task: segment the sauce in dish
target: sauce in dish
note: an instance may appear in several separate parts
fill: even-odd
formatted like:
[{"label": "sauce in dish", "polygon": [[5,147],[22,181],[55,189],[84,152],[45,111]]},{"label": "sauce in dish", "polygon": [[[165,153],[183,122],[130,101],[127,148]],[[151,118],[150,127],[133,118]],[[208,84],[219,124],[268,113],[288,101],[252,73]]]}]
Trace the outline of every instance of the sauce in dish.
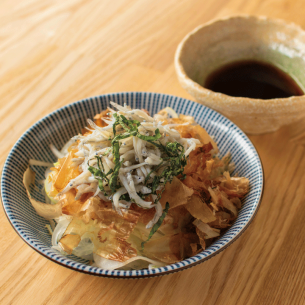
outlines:
[{"label": "sauce in dish", "polygon": [[251,60],[243,60],[227,64],[217,69],[208,76],[205,82],[204,87],[213,91],[223,93],[230,96],[241,97],[245,97],[259,99],[266,99],[285,98],[293,96],[300,96],[304,94],[303,90],[299,86],[295,80],[289,75],[278,68],[268,63]]}]

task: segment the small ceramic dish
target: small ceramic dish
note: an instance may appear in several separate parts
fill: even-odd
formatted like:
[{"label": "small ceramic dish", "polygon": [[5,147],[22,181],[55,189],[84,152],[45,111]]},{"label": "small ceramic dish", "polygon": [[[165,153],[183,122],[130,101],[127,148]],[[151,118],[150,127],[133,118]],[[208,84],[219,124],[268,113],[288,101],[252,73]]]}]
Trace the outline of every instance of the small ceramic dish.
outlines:
[{"label": "small ceramic dish", "polygon": [[[217,112],[197,103],[178,97],[155,93],[135,92],[109,94],[86,99],[70,104],[51,113],[36,123],[25,132],[13,147],[8,156],[3,169],[1,183],[1,193],[4,210],[9,221],[20,237],[31,247],[45,257],[65,267],[88,274],[113,278],[144,278],[164,275],[183,270],[203,262],[222,251],[236,240],[249,225],[258,210],[263,190],[263,172],[259,156],[249,139],[237,126]],[[37,215],[28,198],[22,182],[23,174],[27,167],[29,159],[43,160],[49,162],[57,161],[49,148],[51,143],[60,148],[73,136],[81,132],[82,128],[87,125],[87,118],[92,118],[106,108],[111,101],[121,104],[127,103],[133,108],[143,108],[148,110],[152,115],[167,106],[171,107],[178,113],[194,116],[196,121],[215,137],[222,156],[230,151],[236,167],[236,172],[241,176],[249,178],[250,182],[250,191],[243,200],[243,205],[235,222],[229,230],[208,248],[195,256],[162,268],[125,271],[121,270],[110,271],[90,266],[87,261],[72,255],[64,256],[55,250],[51,248],[51,237],[45,225],[50,223],[47,220]],[[44,179],[44,170],[36,166],[37,180]],[[41,201],[45,198],[36,192],[37,199]]]},{"label": "small ceramic dish", "polygon": [[294,96],[287,98],[268,99],[268,100],[229,96],[221,93],[214,92],[203,87],[208,75],[222,66],[235,61],[244,60],[256,60],[271,64],[279,68],[291,76],[304,92],[305,86],[305,33],[299,26],[264,17],[248,16],[235,16],[210,22],[198,27],[186,36],[178,46],[175,57],[175,66],[179,81],[183,88],[191,94],[198,102],[214,109],[225,115],[247,133],[256,134],[274,131],[284,125],[292,123],[305,117],[305,96]]}]

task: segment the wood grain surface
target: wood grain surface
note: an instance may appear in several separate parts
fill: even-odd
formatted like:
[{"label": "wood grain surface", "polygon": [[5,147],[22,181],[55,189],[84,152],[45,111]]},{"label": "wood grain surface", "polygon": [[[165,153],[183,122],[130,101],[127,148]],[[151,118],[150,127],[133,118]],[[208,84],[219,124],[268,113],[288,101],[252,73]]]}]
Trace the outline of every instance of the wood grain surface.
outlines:
[{"label": "wood grain surface", "polygon": [[[118,91],[152,91],[171,94],[192,99],[179,85],[174,71],[173,56],[179,41],[193,28],[214,18],[243,13],[274,17],[297,23],[304,27],[305,0],[179,0],[26,0],[1,0],[0,5],[0,153],[1,167],[12,146],[26,129],[43,116],[64,105],[89,96]],[[20,239],[10,225],[1,208],[0,213],[0,304],[213,304],[305,304],[305,196],[304,192],[305,172],[305,124],[301,122],[269,134],[250,137],[262,158],[265,174],[265,191],[262,203],[256,218],[240,239],[219,255],[198,266],[176,274],[144,280],[114,280],[85,275],[59,266],[36,253]]]}]

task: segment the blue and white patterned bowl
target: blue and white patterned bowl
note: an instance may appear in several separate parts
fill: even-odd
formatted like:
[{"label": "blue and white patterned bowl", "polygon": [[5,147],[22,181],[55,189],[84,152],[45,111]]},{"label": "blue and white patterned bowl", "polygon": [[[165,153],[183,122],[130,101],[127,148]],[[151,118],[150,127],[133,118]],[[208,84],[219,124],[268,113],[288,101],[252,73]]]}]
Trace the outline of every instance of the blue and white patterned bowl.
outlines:
[{"label": "blue and white patterned bowl", "polygon": [[[204,106],[189,100],[164,94],[140,92],[128,92],[108,94],[82,100],[63,107],[46,116],[31,127],[24,133],[11,150],[4,165],[1,182],[1,192],[4,210],[12,226],[23,240],[36,251],[47,258],[65,267],[88,274],[114,278],[144,278],[163,275],[183,270],[189,268],[205,261],[219,253],[235,241],[249,225],[258,210],[263,190],[263,170],[257,151],[244,133],[232,122],[220,114]],[[145,108],[153,115],[166,106],[172,107],[176,112],[193,116],[197,122],[207,130],[210,135],[214,136],[222,155],[231,152],[233,161],[236,166],[236,172],[241,176],[249,178],[250,182],[250,191],[244,199],[242,208],[239,213],[238,218],[232,226],[224,235],[205,250],[195,256],[165,267],[151,270],[127,271],[110,271],[88,265],[86,261],[72,255],[63,256],[51,248],[51,238],[46,227],[48,221],[37,215],[28,198],[22,182],[23,174],[27,167],[29,159],[33,159],[51,162],[57,161],[48,146],[52,143],[59,149],[73,136],[79,133],[86,124],[87,118],[93,118],[95,114],[99,113],[107,107],[111,101],[121,104],[126,103],[133,108]],[[45,170],[36,166],[34,169],[37,173],[37,179],[43,179]],[[35,199],[44,200],[37,191]]]}]

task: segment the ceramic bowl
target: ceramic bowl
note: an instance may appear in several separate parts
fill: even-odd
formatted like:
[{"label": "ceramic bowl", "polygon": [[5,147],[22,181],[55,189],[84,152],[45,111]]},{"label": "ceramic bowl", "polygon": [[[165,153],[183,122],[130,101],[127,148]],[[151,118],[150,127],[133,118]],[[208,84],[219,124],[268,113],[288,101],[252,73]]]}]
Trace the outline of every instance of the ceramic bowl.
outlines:
[{"label": "ceramic bowl", "polygon": [[266,62],[276,66],[291,76],[304,92],[305,86],[305,33],[300,27],[293,24],[288,24],[281,20],[276,20],[264,17],[248,16],[235,16],[210,22],[198,27],[186,36],[178,46],[175,57],[175,66],[179,81],[183,88],[189,92],[198,102],[214,109],[228,117],[244,131],[251,134],[257,134],[274,131],[284,125],[292,123],[305,117],[305,96],[294,96],[287,98],[281,98],[265,100],[240,97],[234,97],[212,91],[203,87],[208,75],[219,67],[232,62],[242,60],[256,60]]},{"label": "ceramic bowl", "polygon": [[[3,169],[1,183],[1,193],[4,210],[9,221],[23,241],[39,253],[54,262],[71,269],[93,275],[115,278],[144,278],[168,274],[189,268],[205,261],[223,250],[238,238],[251,222],[258,209],[262,194],[263,186],[263,172],[259,156],[247,136],[232,122],[217,112],[195,102],[178,97],[155,93],[134,92],[109,94],[86,99],[68,105],[53,112],[40,120],[27,130],[16,143],[8,155]],[[82,127],[87,125],[87,118],[93,118],[95,114],[99,113],[108,107],[110,100],[120,104],[127,103],[133,108],[143,108],[148,110],[152,115],[167,106],[172,107],[176,112],[194,116],[196,121],[215,137],[222,156],[230,150],[238,175],[250,178],[250,191],[245,198],[237,219],[230,229],[218,240],[205,250],[195,256],[165,267],[151,270],[138,270],[128,271],[116,270],[112,271],[90,266],[88,262],[72,255],[64,256],[51,248],[51,238],[45,225],[49,222],[36,214],[28,199],[25,189],[22,182],[23,174],[27,167],[29,159],[43,160],[49,162],[56,161],[49,147],[51,143],[60,148],[73,136],[81,132]],[[33,169],[37,172],[36,181],[44,178],[44,169],[35,166]],[[45,200],[43,196],[36,192],[36,199]]]}]

